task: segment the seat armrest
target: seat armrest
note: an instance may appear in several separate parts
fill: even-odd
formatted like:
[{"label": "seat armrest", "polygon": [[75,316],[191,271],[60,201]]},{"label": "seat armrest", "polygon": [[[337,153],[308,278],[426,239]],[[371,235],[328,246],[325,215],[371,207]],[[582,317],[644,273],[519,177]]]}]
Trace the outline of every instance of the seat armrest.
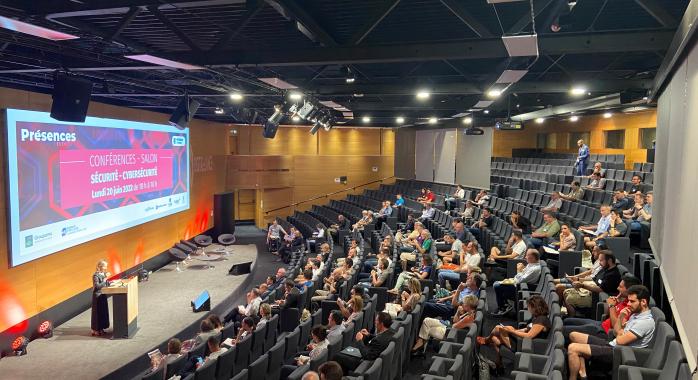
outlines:
[{"label": "seat armrest", "polygon": [[642,366],[647,360],[652,353],[652,349],[642,348],[633,348],[625,346],[618,346],[614,348],[614,367],[616,368],[621,365],[636,366]]},{"label": "seat armrest", "polygon": [[439,346],[439,350],[433,355],[435,356],[447,358],[454,358],[458,353],[463,346],[462,344],[451,342],[442,341]]},{"label": "seat armrest", "polygon": [[427,373],[430,374],[440,376],[446,376],[450,367],[452,366],[455,361],[455,359],[446,358],[442,357],[434,357],[430,366]]},{"label": "seat armrest", "polygon": [[535,354],[523,353],[517,352],[515,355],[515,369],[521,371],[526,372],[541,373],[548,360],[552,360],[548,356]]},{"label": "seat armrest", "polygon": [[515,380],[548,380],[548,376],[544,375],[541,375],[530,373],[519,371],[512,371],[511,374],[510,378],[514,379]]},{"label": "seat armrest", "polygon": [[596,306],[596,316],[595,316],[597,321],[603,321],[608,314],[609,312],[608,304],[605,302],[598,302]]},{"label": "seat armrest", "polygon": [[661,370],[658,370],[631,366],[621,365],[618,369],[618,380],[658,380],[661,374]]}]

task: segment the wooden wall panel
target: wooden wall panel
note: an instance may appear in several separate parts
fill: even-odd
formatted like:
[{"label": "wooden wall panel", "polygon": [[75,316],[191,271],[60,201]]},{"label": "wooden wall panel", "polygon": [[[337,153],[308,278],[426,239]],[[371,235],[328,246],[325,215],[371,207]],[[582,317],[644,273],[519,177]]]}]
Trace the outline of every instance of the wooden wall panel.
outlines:
[{"label": "wooden wall panel", "polygon": [[391,129],[381,129],[381,155],[393,156],[395,153],[395,130]]},{"label": "wooden wall panel", "polygon": [[243,153],[243,149],[239,149],[241,154],[259,155],[297,155],[301,154],[308,155],[317,153],[317,135],[310,135],[310,127],[290,127],[280,126],[274,139],[265,139],[262,134],[263,128],[260,126],[247,126],[243,128],[249,129],[249,135],[239,139],[239,144],[248,144],[249,148],[248,153]]},{"label": "wooden wall panel", "polygon": [[318,132],[319,140],[319,155],[381,155],[381,129],[367,128],[335,128],[327,132],[323,130]]},{"label": "wooden wall panel", "polygon": [[236,203],[235,214],[236,220],[255,220],[256,198],[255,190],[245,189],[241,189],[236,192]]},{"label": "wooden wall panel", "polygon": [[[616,112],[611,118],[606,119],[599,115],[580,117],[579,121],[574,123],[564,120],[548,120],[540,125],[532,123],[528,123],[523,131],[495,131],[493,145],[493,156],[506,157],[511,157],[511,150],[517,148],[536,148],[537,133],[555,134],[555,149],[545,149],[550,152],[564,152],[573,153],[577,151],[577,147],[567,148],[569,132],[590,132],[590,149],[592,154],[624,154],[626,159],[626,169],[631,169],[634,162],[645,162],[647,149],[641,149],[640,134],[640,128],[656,128],[656,110],[649,111],[625,114]],[[625,141],[623,149],[605,149],[605,131],[625,129]]]}]

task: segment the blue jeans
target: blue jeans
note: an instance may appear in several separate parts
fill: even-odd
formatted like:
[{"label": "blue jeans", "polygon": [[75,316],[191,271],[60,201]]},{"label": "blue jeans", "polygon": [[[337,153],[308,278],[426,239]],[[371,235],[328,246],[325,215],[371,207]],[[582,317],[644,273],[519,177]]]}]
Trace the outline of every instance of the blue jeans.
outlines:
[{"label": "blue jeans", "polygon": [[451,304],[437,303],[431,300],[424,303],[424,307],[422,315],[422,320],[428,317],[432,318],[436,317],[440,317],[444,320],[450,320],[454,315],[456,310]]},{"label": "blue jeans", "polygon": [[481,232],[480,228],[471,228],[473,227],[469,228],[468,229],[474,237],[478,240],[479,240],[481,236]]},{"label": "blue jeans", "polygon": [[456,272],[452,270],[440,270],[438,274],[438,281],[441,286],[445,286],[445,281],[449,281],[451,284],[452,288],[456,288],[453,286],[455,281],[456,282],[460,282],[460,273]]},{"label": "blue jeans", "polygon": [[640,231],[641,229],[641,223],[636,221],[632,221],[630,224],[631,231]]},{"label": "blue jeans", "polygon": [[367,258],[364,262],[362,272],[366,273],[370,273],[377,264],[378,260],[376,257],[370,257],[372,258]]},{"label": "blue jeans", "polygon": [[539,248],[544,245],[547,239],[546,238],[540,239],[542,238],[530,238],[529,243],[531,245],[535,247],[535,248]]},{"label": "blue jeans", "polygon": [[577,166],[577,174],[578,176],[582,176],[586,175],[587,166],[588,164],[588,160],[582,160],[584,161],[580,161]]},{"label": "blue jeans", "polygon": [[503,284],[499,281],[496,281],[493,286],[494,290],[495,290],[498,307],[502,308],[506,306],[508,300],[515,300],[516,294],[516,286],[508,284]]}]

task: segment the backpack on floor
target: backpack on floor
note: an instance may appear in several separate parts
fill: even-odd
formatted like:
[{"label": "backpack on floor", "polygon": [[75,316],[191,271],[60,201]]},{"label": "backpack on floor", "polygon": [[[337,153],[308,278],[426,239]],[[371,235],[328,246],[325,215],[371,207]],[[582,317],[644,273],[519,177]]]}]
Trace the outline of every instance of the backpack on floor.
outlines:
[{"label": "backpack on floor", "polygon": [[491,371],[496,368],[496,364],[482,355],[481,353],[476,354],[475,366],[478,368],[473,372],[478,374],[478,380],[491,380]]}]

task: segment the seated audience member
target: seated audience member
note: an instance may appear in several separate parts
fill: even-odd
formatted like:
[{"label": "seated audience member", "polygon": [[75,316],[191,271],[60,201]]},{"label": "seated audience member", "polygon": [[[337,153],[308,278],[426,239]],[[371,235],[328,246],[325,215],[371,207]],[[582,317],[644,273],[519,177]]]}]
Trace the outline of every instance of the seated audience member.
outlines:
[{"label": "seated audience member", "polygon": [[444,239],[445,245],[448,246],[448,250],[440,251],[437,252],[437,255],[445,264],[454,262],[457,263],[459,262],[459,256],[463,242],[457,239],[451,234],[445,234]]},{"label": "seated audience member", "polygon": [[254,288],[246,294],[247,304],[246,306],[240,305],[225,316],[224,323],[232,322],[237,323],[241,322],[244,317],[256,317],[259,311],[259,307],[261,303],[260,292],[258,288]]},{"label": "seated audience member", "polygon": [[602,168],[602,163],[600,162],[596,162],[593,167],[592,171],[592,175],[587,176],[590,178],[592,178],[593,173],[598,173],[600,177],[605,178],[606,174],[606,170]]},{"label": "seated audience member", "polygon": [[[348,324],[348,323],[356,320],[359,316],[363,309],[364,301],[361,295],[353,294],[347,302],[338,297],[337,304],[343,314],[347,317],[343,322],[345,328]],[[348,316],[345,315],[348,313]]]},{"label": "seated audience member", "polygon": [[475,202],[479,207],[483,207],[487,205],[490,199],[489,190],[483,189],[476,195]]},{"label": "seated audience member", "polygon": [[[313,270],[311,269],[305,269],[302,274],[297,280],[296,287],[300,290],[302,291],[308,288],[312,287],[313,283],[312,278],[313,280]],[[309,260],[309,263],[312,263],[313,260]]]},{"label": "seated audience member", "polygon": [[416,261],[418,255],[422,255],[429,254],[433,240],[429,231],[423,228],[420,233],[420,239],[410,241],[413,248],[413,252],[403,252],[400,256],[401,264],[403,271],[406,271],[408,263]]},{"label": "seated audience member", "polygon": [[575,317],[577,308],[584,308],[588,309],[592,307],[592,293],[599,293],[604,292],[610,295],[617,295],[617,289],[622,277],[617,266],[615,256],[609,251],[601,251],[598,257],[598,260],[602,269],[589,281],[576,281],[572,283],[572,288],[562,288],[562,294],[558,293],[568,316],[569,317]]},{"label": "seated audience member", "polygon": [[429,278],[433,269],[432,264],[432,258],[428,255],[423,255],[421,261],[421,266],[418,268],[414,267],[409,271],[406,270],[400,273],[393,289],[387,291],[391,293],[398,294],[404,283],[410,278],[425,279]]},{"label": "seated audience member", "polygon": [[285,291],[284,298],[275,301],[275,305],[281,310],[288,308],[296,308],[301,310],[301,294],[299,289],[295,285],[294,281],[288,278],[285,283],[284,289]]},{"label": "seated audience member", "polygon": [[338,241],[338,231],[343,230],[351,230],[352,226],[350,221],[343,214],[339,214],[337,218],[337,223],[331,224],[327,231],[332,235],[334,241]]},{"label": "seated audience member", "polygon": [[628,210],[624,211],[624,217],[631,220],[630,226],[632,231],[639,231],[643,223],[649,223],[652,216],[652,209],[653,193],[648,191],[646,198],[642,193],[635,193],[634,198],[635,202],[633,207]]},{"label": "seated audience member", "polygon": [[400,252],[411,252],[414,250],[413,245],[414,240],[421,240],[421,233],[424,228],[423,224],[419,221],[415,221],[413,229],[406,235],[400,232],[396,233],[396,241],[399,245]]},{"label": "seated audience member", "polygon": [[[342,380],[344,374],[340,365],[335,361],[329,361],[322,364],[318,367],[319,376],[319,380]],[[311,380],[309,379],[301,379],[304,380]]]},{"label": "seated audience member", "polygon": [[420,202],[421,203],[426,206],[427,204],[432,205],[433,205],[435,199],[435,195],[431,190],[430,188],[427,188],[425,193]]},{"label": "seated audience member", "polygon": [[280,248],[281,244],[280,242],[281,238],[281,232],[285,235],[288,234],[278,222],[276,219],[274,219],[268,229],[267,238],[267,245],[272,251],[276,251]]},{"label": "seated audience member", "polygon": [[544,224],[533,232],[531,235],[530,244],[536,248],[538,248],[546,244],[548,244],[556,238],[559,233],[560,229],[560,225],[558,220],[554,217],[552,213],[548,212],[543,212],[543,218]]},{"label": "seated audience member", "polygon": [[427,190],[426,188],[421,188],[420,192],[420,196],[416,198],[416,201],[422,203],[420,202],[424,202],[426,200],[426,196]]},{"label": "seated audience member", "polygon": [[492,247],[488,259],[489,262],[495,262],[495,260],[524,259],[525,253],[528,248],[521,232],[517,230],[514,230],[511,235],[503,252],[497,247]]},{"label": "seated audience member", "polygon": [[346,280],[345,275],[349,273],[345,265],[352,265],[353,261],[351,259],[347,259],[344,264],[336,269],[327,277],[323,279],[323,289],[317,289],[311,298],[311,302],[316,304],[324,300],[330,299],[335,295],[337,295],[340,287]]},{"label": "seated audience member", "polygon": [[522,215],[517,211],[515,210],[511,212],[509,217],[509,221],[513,229],[521,231],[522,234],[531,234],[531,224],[530,220]]},{"label": "seated audience member", "polygon": [[464,222],[471,222],[474,217],[475,208],[475,204],[472,200],[468,200],[462,213],[459,215],[463,218]]},{"label": "seated audience member", "polygon": [[413,277],[409,279],[406,290],[403,290],[398,299],[393,303],[388,303],[385,305],[385,309],[394,319],[402,311],[411,312],[413,308],[417,305],[421,296],[421,286],[419,280]]},{"label": "seated audience member", "polygon": [[492,346],[497,354],[496,364],[498,368],[502,369],[502,358],[500,348],[503,345],[513,351],[515,351],[517,346],[516,339],[545,339],[552,327],[549,317],[549,309],[545,300],[539,295],[532,295],[527,302],[528,311],[532,314],[531,322],[529,322],[526,327],[519,329],[512,326],[507,326],[501,325],[495,326],[491,333],[488,337],[478,337],[477,341],[479,345],[488,345]]},{"label": "seated audience member", "polygon": [[560,196],[563,200],[572,201],[578,201],[582,199],[584,194],[584,190],[581,187],[580,183],[577,181],[573,181],[571,184],[570,192],[566,194],[560,194]]},{"label": "seated audience member", "polygon": [[181,349],[182,351],[182,343],[178,338],[173,338],[168,341],[167,350],[167,354],[162,357],[159,361],[155,362],[151,362],[151,373],[157,371],[162,372],[163,377],[167,371],[167,366],[169,365],[182,356]]},{"label": "seated audience member", "polygon": [[382,201],[382,208],[378,212],[374,214],[376,222],[375,229],[380,231],[383,222],[386,222],[388,217],[392,215],[393,210],[391,206],[390,201]]},{"label": "seated audience member", "polygon": [[631,206],[630,201],[626,196],[624,191],[619,188],[614,191],[613,198],[613,202],[611,205],[611,209],[615,210],[619,210],[621,212],[627,209]]},{"label": "seated audience member", "polygon": [[424,208],[418,220],[422,221],[423,222],[427,219],[433,219],[435,215],[436,209],[432,207],[431,203],[424,203]]},{"label": "seated audience member", "polygon": [[282,285],[285,282],[286,278],[286,269],[283,267],[279,268],[278,268],[272,285],[270,285],[270,288],[275,288]]},{"label": "seated audience member", "polygon": [[200,331],[194,339],[194,346],[207,342],[209,337],[218,335],[220,332],[214,329],[212,323],[207,319],[203,319],[200,324]]},{"label": "seated audience member", "polygon": [[623,327],[620,322],[625,318],[622,311],[620,317],[616,319],[616,323],[612,326],[615,338],[609,342],[608,340],[579,332],[571,332],[569,338],[571,342],[567,350],[569,370],[569,379],[574,380],[578,378],[587,379],[586,366],[586,359],[593,359],[594,363],[605,364],[609,366],[613,364],[613,349],[617,346],[627,346],[635,348],[647,348],[652,340],[655,328],[655,323],[649,305],[650,294],[648,289],[641,285],[634,285],[627,289],[628,311],[632,313]]},{"label": "seated audience member", "polygon": [[445,208],[447,211],[453,209],[455,204],[456,206],[458,201],[463,199],[465,195],[465,191],[463,187],[459,184],[456,188],[455,192],[450,197],[446,198],[445,199]]},{"label": "seated audience member", "polygon": [[[593,248],[591,254],[593,262],[589,269],[576,275],[571,276],[567,274],[564,278],[554,279],[553,281],[556,291],[561,299],[564,289],[573,288],[572,284],[578,281],[582,282],[587,281],[591,281],[594,276],[595,276],[602,270],[601,263],[598,259],[600,253],[608,249],[604,242]],[[586,250],[582,252],[590,252]]]},{"label": "seated audience member", "polygon": [[415,343],[411,350],[413,354],[417,353],[422,350],[426,342],[430,339],[443,340],[448,327],[455,329],[463,329],[467,328],[474,322],[476,315],[476,311],[478,303],[478,298],[473,295],[467,295],[464,299],[451,320],[444,320],[433,318],[426,318],[423,320]]},{"label": "seated audience member", "polygon": [[217,314],[212,314],[208,315],[208,319],[211,323],[214,329],[215,330],[220,332],[223,329],[224,325]]},{"label": "seated audience member", "polygon": [[260,305],[259,314],[260,312],[260,318],[258,322],[257,323],[257,328],[259,328],[266,324],[271,318],[272,316],[272,312],[271,305],[267,303],[264,303]]},{"label": "seated audience member", "polygon": [[277,261],[282,261],[285,263],[289,263],[292,252],[297,250],[301,250],[304,245],[304,239],[299,230],[293,230],[293,239],[289,242],[285,242],[281,249],[279,251],[280,259]]},{"label": "seated audience member", "polygon": [[462,219],[460,218],[454,218],[453,221],[453,232],[455,236],[456,239],[462,241],[460,242],[465,242],[466,240],[465,224],[464,224]]},{"label": "seated audience member", "polygon": [[575,250],[576,246],[576,238],[567,224],[562,224],[560,228],[559,241],[550,242],[550,246],[559,252],[560,251],[566,251]]},{"label": "seated audience member", "polygon": [[295,369],[308,363],[313,359],[319,357],[322,353],[328,349],[329,341],[327,338],[327,329],[323,326],[319,325],[313,327],[311,331],[311,338],[312,342],[308,345],[311,350],[308,353],[308,355],[299,355],[293,358],[292,357],[293,364],[284,365],[281,369],[281,379],[286,379]]},{"label": "seated audience member", "polygon": [[313,371],[309,371],[305,373],[304,373],[300,380],[321,380],[321,378],[319,374],[317,372]]},{"label": "seated audience member", "polygon": [[388,312],[380,312],[376,315],[374,323],[376,334],[370,334],[368,330],[363,329],[356,334],[354,346],[359,350],[361,357],[356,357],[339,353],[335,359],[341,366],[345,374],[357,368],[362,360],[374,360],[379,357],[382,352],[387,348],[392,339],[395,332],[390,327],[392,323],[392,318]]},{"label": "seated audience member", "polygon": [[542,212],[549,212],[556,213],[562,206],[562,200],[560,196],[560,192],[555,191],[551,193],[551,199],[549,203],[544,207],[539,210]]},{"label": "seated audience member", "polygon": [[494,221],[494,219],[489,208],[484,208],[481,213],[480,219],[473,224],[469,230],[478,240],[481,236],[481,231],[482,229],[491,227]]},{"label": "seated audience member", "polygon": [[206,357],[205,361],[214,360],[218,358],[222,354],[227,351],[227,348],[221,347],[219,337],[217,336],[212,336],[208,338],[207,342],[209,355]]},{"label": "seated audience member", "polygon": [[363,210],[362,213],[362,218],[357,221],[358,222],[351,226],[353,231],[358,231],[363,230],[365,226],[373,222],[373,217],[372,213],[368,210]]},{"label": "seated audience member", "polygon": [[596,190],[601,190],[604,188],[605,184],[605,179],[597,172],[595,172],[590,175],[591,179],[590,183],[586,187],[587,189]]},{"label": "seated audience member", "polygon": [[642,177],[638,174],[634,174],[631,180],[631,185],[630,189],[626,192],[625,191],[625,196],[630,197],[634,195],[636,193],[643,193],[644,187],[642,183]]},{"label": "seated audience member", "polygon": [[455,290],[445,297],[434,300],[429,300],[423,304],[423,317],[428,317],[437,318],[445,320],[451,319],[459,306],[461,306],[467,296],[472,295],[479,299],[480,293],[480,288],[483,282],[482,277],[476,273],[471,273],[467,278],[465,282],[461,282]]},{"label": "seated audience member", "polygon": [[234,339],[232,339],[233,344],[236,344],[252,334],[255,329],[255,323],[253,317],[245,317],[242,321],[241,325]]},{"label": "seated audience member", "polygon": [[363,282],[359,283],[366,288],[371,287],[382,287],[386,282],[390,274],[388,268],[389,263],[386,258],[382,258],[378,263],[377,269],[373,269],[370,273],[368,281]]},{"label": "seated audience member", "polygon": [[584,237],[585,246],[589,249],[594,248],[592,247],[598,243],[596,242],[607,236],[611,221],[611,217],[610,212],[611,208],[607,205],[600,205],[600,212],[601,216],[597,224],[593,225],[587,225],[579,227],[579,231],[589,235]]},{"label": "seated audience member", "polygon": [[611,212],[611,221],[608,233],[608,236],[613,237],[620,237],[625,236],[627,231],[629,227],[622,218],[622,211],[613,209]]},{"label": "seated audience member", "polygon": [[387,270],[392,262],[390,255],[391,249],[387,247],[381,247],[377,255],[371,255],[364,260],[362,271],[359,275],[359,279],[361,280],[369,278],[369,273],[373,270],[380,260],[384,258],[387,260],[388,264],[385,268]]},{"label": "seated audience member", "polygon": [[330,312],[328,319],[328,326],[327,324],[328,332],[328,336],[327,334],[328,339],[334,337],[341,337],[345,327],[343,323],[344,318],[341,311],[335,309]]},{"label": "seated audience member", "polygon": [[402,196],[402,194],[396,194],[396,199],[394,203],[394,207],[400,207],[404,205],[404,200]]},{"label": "seated audience member", "polygon": [[627,289],[635,285],[641,285],[640,280],[633,276],[629,275],[625,275],[622,279],[618,287],[618,296],[610,296],[606,301],[608,308],[608,318],[602,321],[598,321],[593,319],[579,318],[565,318],[563,329],[564,336],[568,339],[570,333],[574,331],[610,340],[609,332],[619,318],[621,326],[623,328],[631,314],[628,307]]},{"label": "seated audience member", "polygon": [[481,259],[480,253],[478,251],[476,241],[469,241],[463,245],[460,254],[460,266],[454,269],[440,269],[437,276],[440,286],[453,286],[453,284],[459,282],[460,280],[461,273],[465,273],[469,274],[475,271],[479,272],[480,268],[479,267]]},{"label": "seated audience member", "polygon": [[513,310],[513,305],[509,302],[514,300],[518,284],[524,283],[533,284],[538,282],[541,274],[541,265],[539,261],[540,253],[535,249],[528,249],[525,257],[528,264],[517,263],[517,273],[513,279],[509,279],[502,281],[496,281],[493,285],[496,294],[498,309],[493,315],[498,316],[504,316]]}]

